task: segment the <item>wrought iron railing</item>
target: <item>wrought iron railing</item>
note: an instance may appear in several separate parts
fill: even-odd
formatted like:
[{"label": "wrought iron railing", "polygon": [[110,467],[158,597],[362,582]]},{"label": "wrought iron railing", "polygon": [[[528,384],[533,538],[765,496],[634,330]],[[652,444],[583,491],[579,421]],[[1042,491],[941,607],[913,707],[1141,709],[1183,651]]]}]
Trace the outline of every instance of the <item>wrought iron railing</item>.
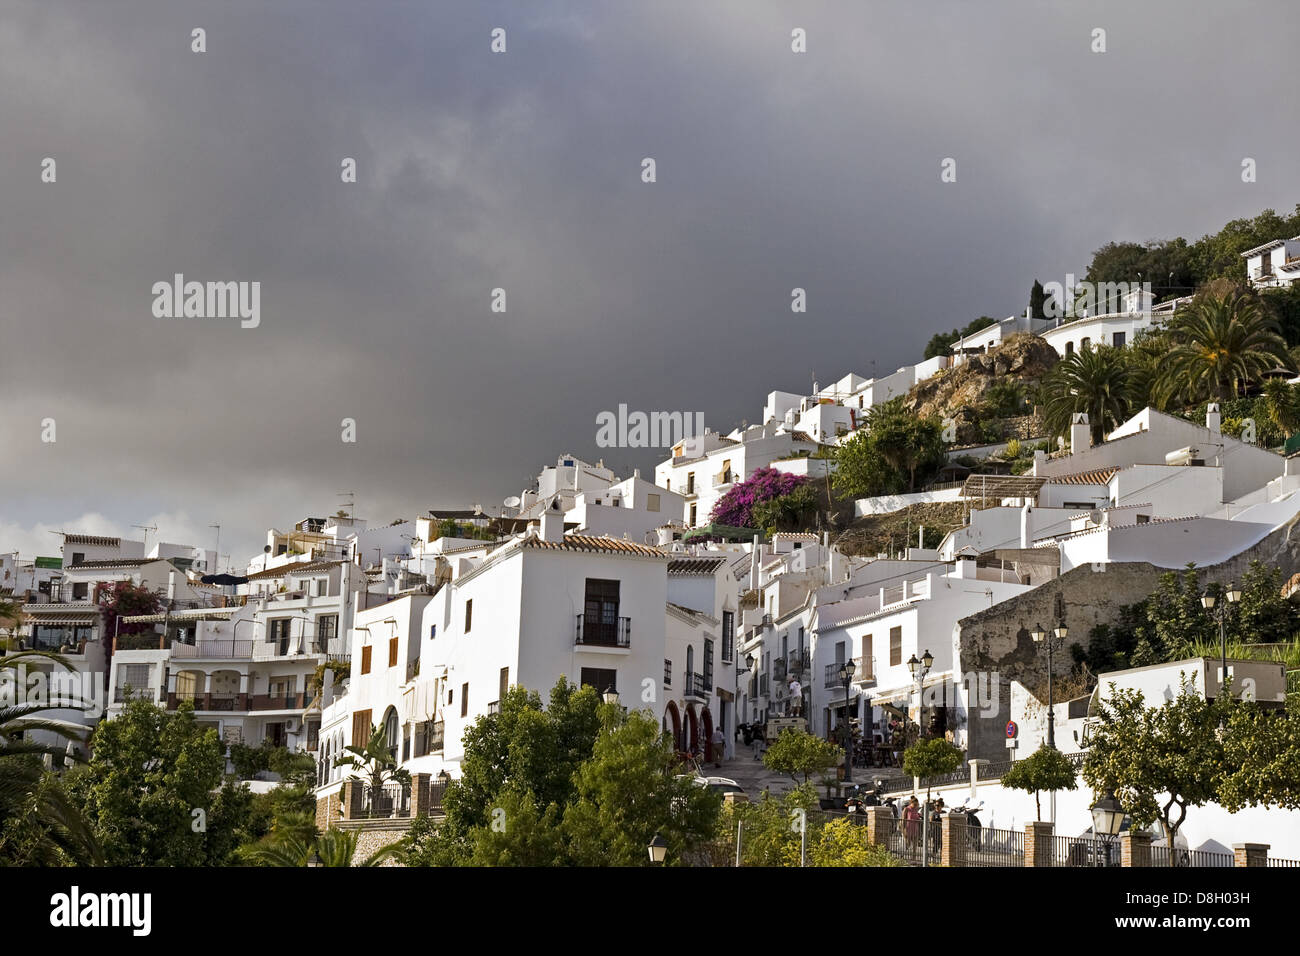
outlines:
[{"label": "wrought iron railing", "polygon": [[619,617],[613,620],[594,618],[588,620],[588,615],[578,614],[576,618],[576,630],[575,645],[630,648],[630,617]]},{"label": "wrought iron railing", "polygon": [[[1173,866],[1180,867],[1205,868],[1210,867],[1235,867],[1235,858],[1233,853],[1207,850],[1192,850],[1175,846],[1173,857]],[[1153,868],[1171,866],[1169,846],[1151,846],[1151,864]]]},{"label": "wrought iron railing", "polygon": [[688,697],[707,698],[709,689],[706,685],[703,674],[697,672],[685,671],[684,676],[685,681],[684,688],[684,696]]}]

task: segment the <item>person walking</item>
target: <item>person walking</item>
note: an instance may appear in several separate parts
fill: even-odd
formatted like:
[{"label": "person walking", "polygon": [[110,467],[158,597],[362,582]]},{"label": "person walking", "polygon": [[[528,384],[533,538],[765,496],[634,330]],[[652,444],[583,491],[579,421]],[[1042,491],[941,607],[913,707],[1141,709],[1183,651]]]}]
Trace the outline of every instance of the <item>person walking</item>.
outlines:
[{"label": "person walking", "polygon": [[908,851],[914,851],[917,843],[922,818],[918,800],[916,796],[912,796],[903,813],[903,823],[905,844]]},{"label": "person walking", "polygon": [[715,728],[714,732],[711,739],[712,749],[712,754],[715,768],[720,768],[725,749],[725,738],[720,728]]}]

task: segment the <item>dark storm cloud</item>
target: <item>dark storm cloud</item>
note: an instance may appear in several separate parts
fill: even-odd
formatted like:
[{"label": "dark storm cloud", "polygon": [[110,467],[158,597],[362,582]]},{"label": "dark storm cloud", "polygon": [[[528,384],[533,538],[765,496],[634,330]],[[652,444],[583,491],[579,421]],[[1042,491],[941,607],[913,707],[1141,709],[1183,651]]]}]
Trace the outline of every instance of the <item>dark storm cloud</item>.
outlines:
[{"label": "dark storm cloud", "polygon": [[[933,331],[1024,308],[1032,278],[1062,279],[1104,241],[1211,232],[1228,219],[1295,203],[1296,126],[1259,107],[1261,90],[1285,93],[1296,14],[1282,1],[1191,13],[1187,4],[930,4],[629,3],[595,4],[10,3],[0,26],[0,438],[14,465],[0,471],[0,528],[62,522],[94,510],[125,526],[155,513],[185,514],[194,528],[221,520],[237,559],[258,546],[261,527],[336,508],[338,491],[357,490],[360,514],[382,522],[434,504],[497,501],[563,450],[596,458],[594,415],[603,408],[702,410],[715,428],[757,419],[764,393],[913,362]],[[261,281],[262,325],[242,331],[235,320],[155,320],[150,287],[178,272],[192,279]],[[1260,183],[1246,186],[1237,177],[1243,155],[1260,161]],[[617,452],[611,465],[649,467],[653,454]],[[58,184],[39,183],[41,157],[58,159]],[[809,54],[789,53],[793,26],[808,29]],[[810,313],[790,314],[793,286],[808,289]],[[490,29],[507,28],[508,54],[488,52]],[[357,158],[359,183],[339,183],[342,157]],[[507,289],[508,313],[488,312],[490,289]],[[339,442],[341,418],[357,419],[358,444]],[[1091,28],[1106,28],[1109,52],[1089,53]],[[939,183],[939,161],[957,159],[958,183]],[[58,443],[39,442],[40,419],[58,420]],[[208,53],[190,53],[189,30],[206,28]],[[659,182],[639,182],[642,157],[657,159]]]}]

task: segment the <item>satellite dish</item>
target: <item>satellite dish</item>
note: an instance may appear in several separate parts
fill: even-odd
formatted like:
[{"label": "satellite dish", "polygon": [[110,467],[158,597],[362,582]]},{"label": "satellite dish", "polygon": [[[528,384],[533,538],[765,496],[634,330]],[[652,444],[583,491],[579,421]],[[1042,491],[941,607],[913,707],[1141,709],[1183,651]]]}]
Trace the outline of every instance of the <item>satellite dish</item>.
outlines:
[{"label": "satellite dish", "polygon": [[516,496],[510,496],[503,501],[503,503],[506,507],[513,508],[519,507],[521,503],[520,497]]},{"label": "satellite dish", "polygon": [[264,553],[270,554],[268,553],[270,553],[272,549],[270,545],[265,545],[264,548]]}]

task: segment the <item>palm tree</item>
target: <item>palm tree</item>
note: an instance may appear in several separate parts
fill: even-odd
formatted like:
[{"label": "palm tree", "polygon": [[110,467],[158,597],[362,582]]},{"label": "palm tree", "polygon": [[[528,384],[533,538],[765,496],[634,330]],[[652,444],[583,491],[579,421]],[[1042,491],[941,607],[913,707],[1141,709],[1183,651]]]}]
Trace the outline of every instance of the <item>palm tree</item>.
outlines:
[{"label": "palm tree", "polygon": [[1130,389],[1129,370],[1124,350],[1102,346],[1073,353],[1057,364],[1042,380],[1042,391],[1045,402],[1044,420],[1051,434],[1059,435],[1067,433],[1074,412],[1087,412],[1094,444],[1100,444],[1105,433],[1123,421],[1130,411]]},{"label": "palm tree", "polygon": [[1271,368],[1290,365],[1285,342],[1277,330],[1276,322],[1259,306],[1257,299],[1245,294],[1229,292],[1222,294],[1204,294],[1176,316],[1170,327],[1170,336],[1174,344],[1167,357],[1161,390],[1168,396],[1191,402],[1204,397],[1225,400],[1239,394],[1244,386],[1259,380]]},{"label": "palm tree", "polygon": [[0,599],[0,626],[9,633],[11,639],[21,621],[21,605],[15,601]]},{"label": "palm tree", "polygon": [[270,844],[250,847],[244,854],[251,862],[265,866],[296,867],[308,866],[314,854],[321,866],[334,867],[349,867],[355,865],[366,867],[378,866],[398,851],[398,844],[394,843],[380,849],[359,863],[353,864],[359,833],[332,828],[314,839],[305,839],[301,834],[290,834]]},{"label": "palm tree", "polygon": [[395,753],[389,746],[385,729],[372,725],[372,731],[369,739],[363,747],[351,746],[346,747],[347,755],[337,758],[335,767],[355,767],[361,772],[352,774],[352,779],[364,779],[367,783],[371,802],[371,810],[375,809],[375,802],[382,798],[382,789],[385,781],[397,782],[406,787],[410,782],[410,773],[400,766]]},{"label": "palm tree", "polygon": [[[80,863],[99,863],[103,860],[93,832],[79,809],[71,801],[58,778],[44,766],[69,756],[69,744],[84,743],[84,734],[64,723],[36,716],[50,708],[49,703],[31,702],[0,705],[0,830],[0,860],[35,865],[54,865],[69,860]],[[26,663],[45,659],[62,665],[64,661],[56,655],[30,650],[0,657],[0,682],[8,677],[16,684],[21,680]],[[54,742],[40,742],[27,736],[32,731],[54,735]],[[3,827],[4,821],[22,821],[17,828]]]},{"label": "palm tree", "polygon": [[1269,379],[1264,384],[1264,399],[1269,417],[1288,438],[1300,430],[1300,394],[1295,387],[1280,379]]}]

